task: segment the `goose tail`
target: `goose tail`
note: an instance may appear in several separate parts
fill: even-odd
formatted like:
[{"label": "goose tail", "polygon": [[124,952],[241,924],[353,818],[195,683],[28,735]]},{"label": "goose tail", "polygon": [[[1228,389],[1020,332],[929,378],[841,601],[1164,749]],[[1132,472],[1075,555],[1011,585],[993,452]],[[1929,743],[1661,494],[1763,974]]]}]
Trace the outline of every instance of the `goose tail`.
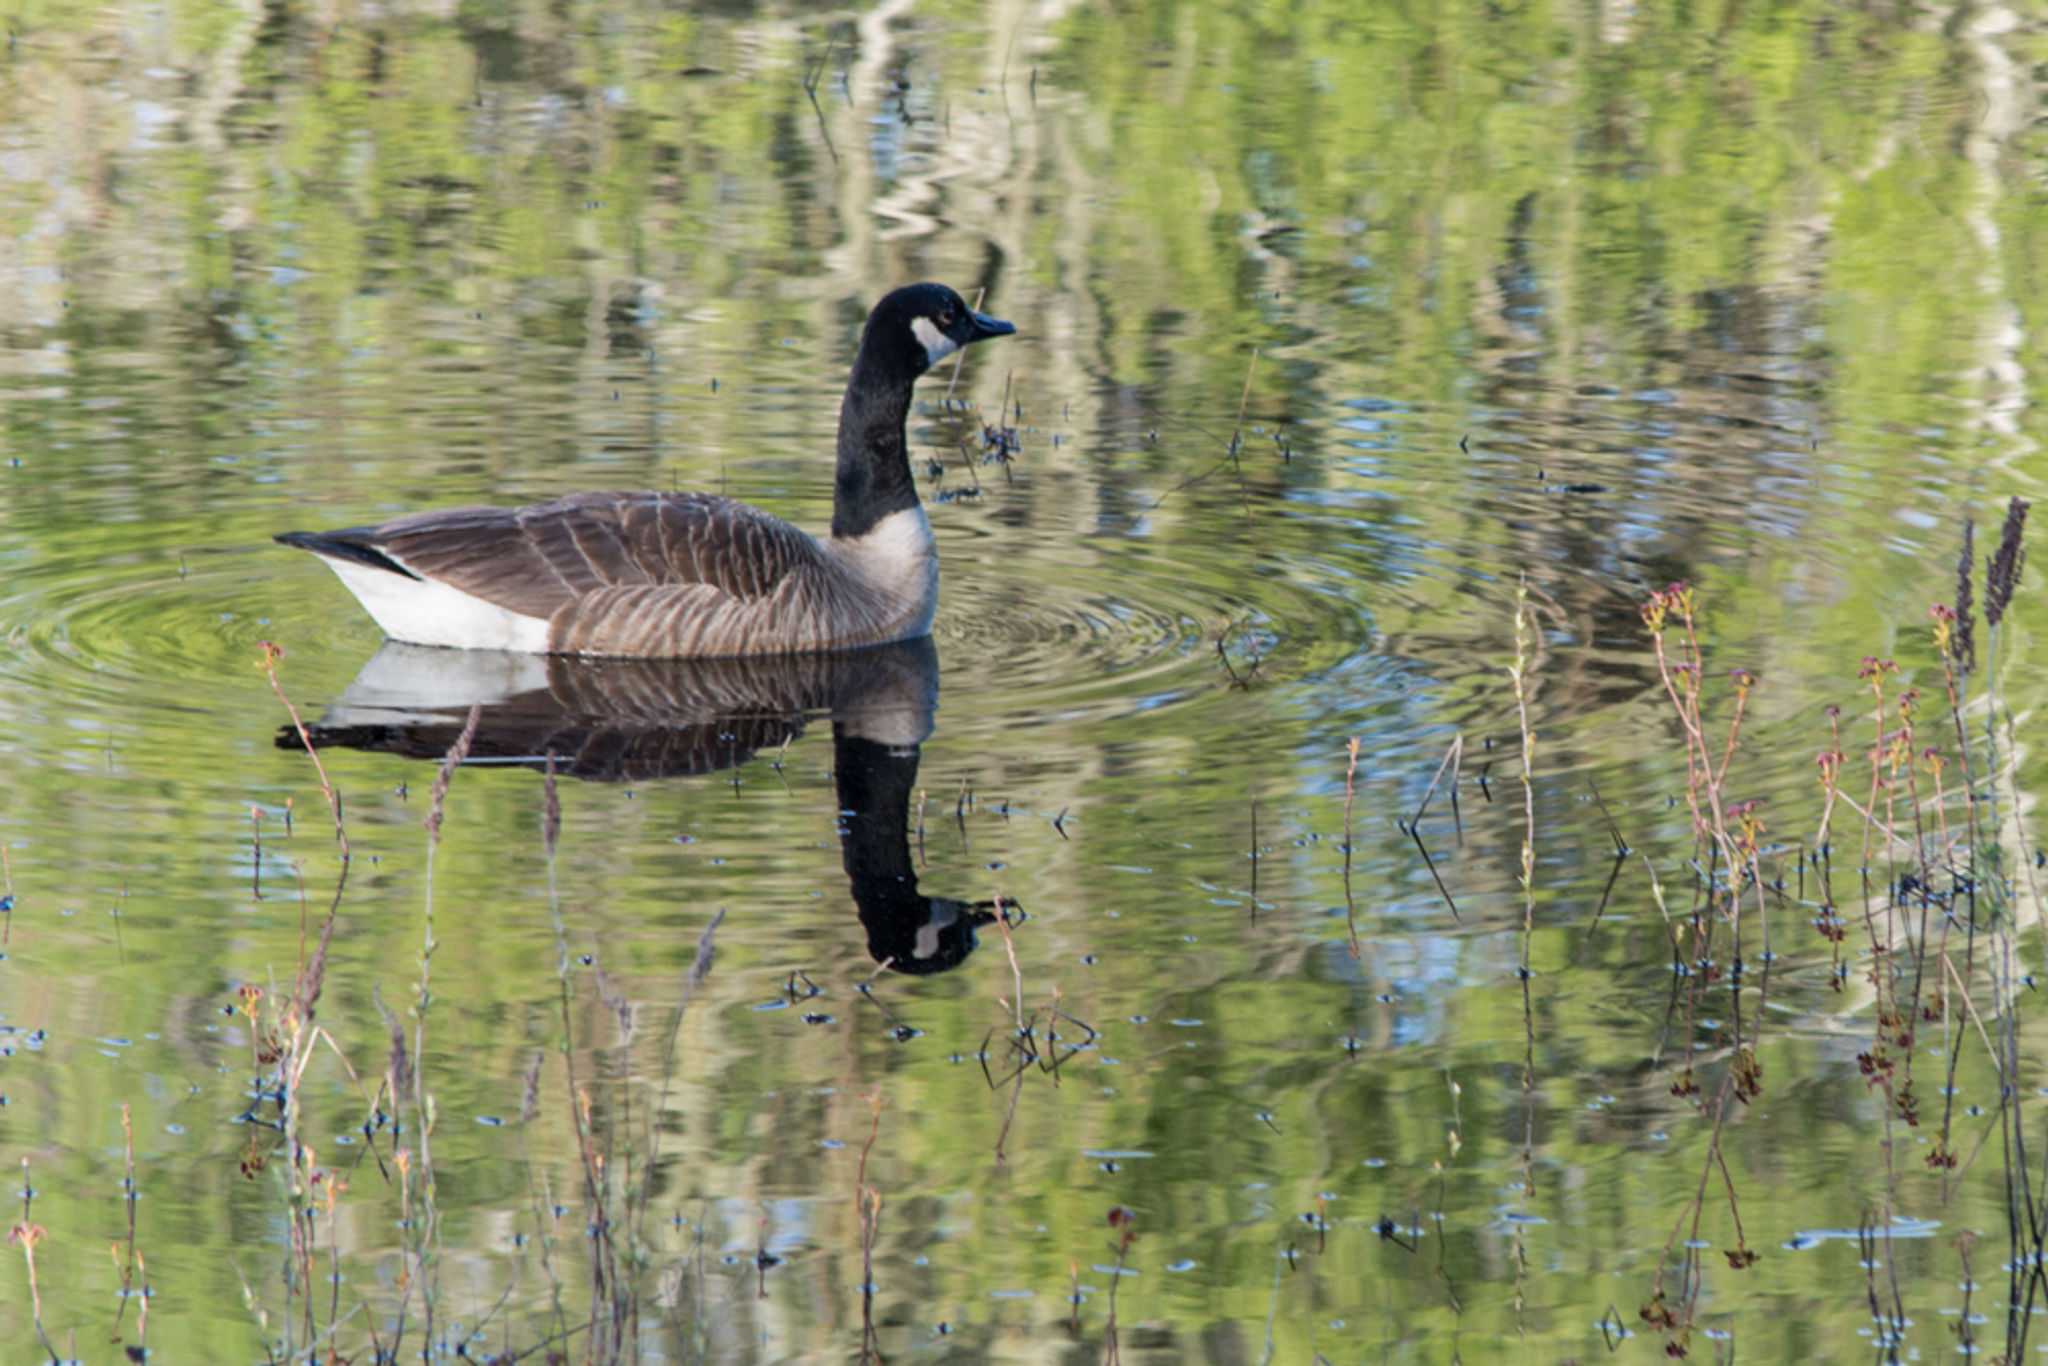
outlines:
[{"label": "goose tail", "polygon": [[375,528],[358,527],[326,532],[293,531],[274,535],[275,542],[306,550],[333,561],[344,561],[390,572],[415,581],[422,581],[422,577],[385,553],[373,540]]}]

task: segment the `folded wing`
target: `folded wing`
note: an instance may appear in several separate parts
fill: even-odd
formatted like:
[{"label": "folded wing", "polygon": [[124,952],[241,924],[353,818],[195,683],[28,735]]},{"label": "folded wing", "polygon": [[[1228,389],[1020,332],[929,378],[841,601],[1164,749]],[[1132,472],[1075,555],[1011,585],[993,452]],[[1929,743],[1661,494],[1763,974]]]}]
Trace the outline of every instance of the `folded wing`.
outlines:
[{"label": "folded wing", "polygon": [[700,493],[583,493],[527,508],[463,507],[401,517],[374,529],[375,546],[410,572],[524,615],[551,620],[588,599],[630,597],[648,610],[663,600],[687,601],[697,610],[726,598],[742,604],[773,596],[793,574],[818,565],[824,557],[815,540],[795,527],[744,503]]}]

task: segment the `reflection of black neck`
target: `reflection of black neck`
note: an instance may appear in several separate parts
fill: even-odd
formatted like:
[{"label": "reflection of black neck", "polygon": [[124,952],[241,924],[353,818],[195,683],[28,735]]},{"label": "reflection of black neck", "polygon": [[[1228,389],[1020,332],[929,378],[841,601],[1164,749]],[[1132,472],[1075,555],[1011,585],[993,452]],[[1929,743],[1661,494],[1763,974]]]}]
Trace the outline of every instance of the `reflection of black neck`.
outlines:
[{"label": "reflection of black neck", "polygon": [[849,734],[846,726],[834,724],[835,777],[841,814],[843,862],[859,917],[867,932],[870,955],[897,971],[923,976],[958,966],[975,947],[974,928],[994,919],[990,913],[963,902],[920,895],[909,847],[907,816],[920,762],[917,746],[900,749]]}]

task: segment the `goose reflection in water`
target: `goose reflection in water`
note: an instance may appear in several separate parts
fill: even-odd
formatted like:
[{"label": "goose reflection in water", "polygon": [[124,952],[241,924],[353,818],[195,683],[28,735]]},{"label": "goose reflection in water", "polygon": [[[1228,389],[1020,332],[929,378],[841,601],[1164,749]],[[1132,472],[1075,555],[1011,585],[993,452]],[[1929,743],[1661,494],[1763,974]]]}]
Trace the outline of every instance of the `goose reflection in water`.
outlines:
[{"label": "goose reflection in water", "polygon": [[[313,742],[438,762],[456,742],[474,705],[481,710],[467,761],[544,768],[551,754],[557,771],[587,781],[616,782],[702,775],[732,768],[794,739],[819,713],[831,716],[843,863],[872,957],[894,971],[922,975],[951,970],[975,948],[975,930],[995,920],[992,904],[926,896],[919,891],[906,828],[923,740],[930,734],[938,689],[937,654],[926,638],[841,654],[695,660],[607,660],[387,644],[370,660],[328,714],[307,728]],[[279,748],[301,748],[296,728],[286,724],[276,737]]]}]

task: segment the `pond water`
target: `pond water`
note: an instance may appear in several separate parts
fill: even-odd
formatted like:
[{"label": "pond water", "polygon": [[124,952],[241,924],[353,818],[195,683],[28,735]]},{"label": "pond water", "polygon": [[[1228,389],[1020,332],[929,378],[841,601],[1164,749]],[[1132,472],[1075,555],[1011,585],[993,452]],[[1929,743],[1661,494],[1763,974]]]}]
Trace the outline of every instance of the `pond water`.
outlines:
[{"label": "pond water", "polygon": [[[1911,1359],[2041,1351],[2044,1091],[2037,728],[2048,664],[2034,574],[1975,638],[1960,744],[1936,605],[1954,605],[1966,522],[1978,608],[2010,500],[2042,493],[2048,22],[2016,7],[1129,3],[880,6],[122,3],[88,8],[7,0],[0,100],[0,1161],[21,1174],[0,1274],[6,1359],[341,1359],[1298,1361]],[[587,488],[706,488],[823,529],[837,401],[867,307],[893,283],[940,278],[1018,328],[922,381],[910,438],[944,573],[932,641],[850,660],[658,667],[393,649],[320,564],[269,537],[467,502],[525,503]],[[1673,582],[1694,587],[1660,639],[1642,609]],[[469,760],[433,790],[477,702]]]}]

